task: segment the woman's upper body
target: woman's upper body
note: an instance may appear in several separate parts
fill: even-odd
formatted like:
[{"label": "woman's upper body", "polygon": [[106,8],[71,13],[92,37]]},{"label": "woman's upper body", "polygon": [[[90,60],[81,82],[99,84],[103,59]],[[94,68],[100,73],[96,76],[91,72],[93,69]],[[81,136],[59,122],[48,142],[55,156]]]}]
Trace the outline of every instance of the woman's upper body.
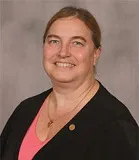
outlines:
[{"label": "woman's upper body", "polygon": [[[76,115],[48,142],[43,146],[35,156],[33,160],[48,159],[55,159],[62,160],[66,159],[68,160],[73,159],[102,160],[107,160],[111,159],[116,160],[124,160],[122,159],[131,160],[136,160],[138,151],[137,144],[139,136],[138,127],[135,121],[126,107],[118,100],[113,96],[100,84],[100,88],[95,95]],[[24,137],[35,117],[39,111],[46,98],[52,90],[47,91],[34,97],[28,99],[24,101],[18,106],[9,120],[1,136],[1,144],[2,148],[1,152],[2,160],[14,160],[18,159],[19,150]],[[73,130],[69,128],[72,124],[76,126]]]},{"label": "woman's upper body", "polygon": [[[44,68],[51,80],[53,89],[33,98],[31,98],[21,103],[19,107],[17,108],[7,124],[2,134],[2,155],[3,159],[16,159],[22,150],[22,140],[27,136],[25,134],[32,123],[44,101],[46,106],[41,109],[36,122],[35,131],[36,137],[41,141],[49,140],[38,152],[34,158],[35,159],[71,159],[123,159],[135,159],[137,134],[137,125],[127,109],[117,100],[106,91],[103,87],[95,78],[95,67],[101,52],[101,47],[100,43],[101,37],[100,29],[95,19],[87,10],[74,8],[75,7],[65,7],[55,14],[49,21],[44,35],[43,56],[43,60]],[[70,129],[68,125],[73,125]]]}]

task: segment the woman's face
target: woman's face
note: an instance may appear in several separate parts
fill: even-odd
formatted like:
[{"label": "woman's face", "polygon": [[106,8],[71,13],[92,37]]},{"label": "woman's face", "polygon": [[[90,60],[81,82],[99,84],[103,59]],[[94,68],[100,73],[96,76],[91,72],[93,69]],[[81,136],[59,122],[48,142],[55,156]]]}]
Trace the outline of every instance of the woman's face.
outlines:
[{"label": "woman's face", "polygon": [[93,69],[93,65],[95,65],[100,53],[100,49],[95,49],[94,44],[92,40],[92,36],[91,32],[86,26],[83,21],[80,20],[74,17],[67,17],[69,18],[64,18],[56,20],[51,26],[49,30],[45,41],[44,48],[44,56],[43,61],[45,70],[52,81],[54,81],[64,83],[79,82],[83,81],[90,76],[94,76]]}]

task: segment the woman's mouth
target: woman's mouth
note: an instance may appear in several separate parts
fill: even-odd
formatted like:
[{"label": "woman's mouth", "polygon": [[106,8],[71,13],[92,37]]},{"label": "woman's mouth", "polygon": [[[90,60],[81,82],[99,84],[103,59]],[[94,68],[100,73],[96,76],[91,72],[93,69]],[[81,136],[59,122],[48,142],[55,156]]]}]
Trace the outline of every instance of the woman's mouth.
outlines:
[{"label": "woman's mouth", "polygon": [[55,65],[59,67],[74,67],[75,65],[68,62],[56,62]]}]

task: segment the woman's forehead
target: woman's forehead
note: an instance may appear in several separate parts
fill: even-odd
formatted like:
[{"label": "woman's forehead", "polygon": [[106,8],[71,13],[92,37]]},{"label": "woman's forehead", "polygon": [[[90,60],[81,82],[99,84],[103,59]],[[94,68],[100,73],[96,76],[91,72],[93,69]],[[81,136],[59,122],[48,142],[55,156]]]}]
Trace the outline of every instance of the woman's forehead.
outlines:
[{"label": "woman's forehead", "polygon": [[91,38],[92,37],[92,33],[90,29],[86,26],[84,22],[79,19],[75,17],[66,17],[68,18],[63,18],[59,19],[52,23],[52,24],[48,31],[48,34],[54,34],[63,35],[63,36],[65,35],[78,36],[82,35],[83,37],[83,35]]}]

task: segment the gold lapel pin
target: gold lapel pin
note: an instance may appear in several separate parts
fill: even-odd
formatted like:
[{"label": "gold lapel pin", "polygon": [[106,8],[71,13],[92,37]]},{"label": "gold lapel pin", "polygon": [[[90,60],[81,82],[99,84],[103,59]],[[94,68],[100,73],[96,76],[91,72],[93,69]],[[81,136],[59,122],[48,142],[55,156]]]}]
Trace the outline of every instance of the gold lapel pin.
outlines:
[{"label": "gold lapel pin", "polygon": [[72,131],[75,129],[75,125],[73,124],[72,123],[69,127],[69,130]]}]

